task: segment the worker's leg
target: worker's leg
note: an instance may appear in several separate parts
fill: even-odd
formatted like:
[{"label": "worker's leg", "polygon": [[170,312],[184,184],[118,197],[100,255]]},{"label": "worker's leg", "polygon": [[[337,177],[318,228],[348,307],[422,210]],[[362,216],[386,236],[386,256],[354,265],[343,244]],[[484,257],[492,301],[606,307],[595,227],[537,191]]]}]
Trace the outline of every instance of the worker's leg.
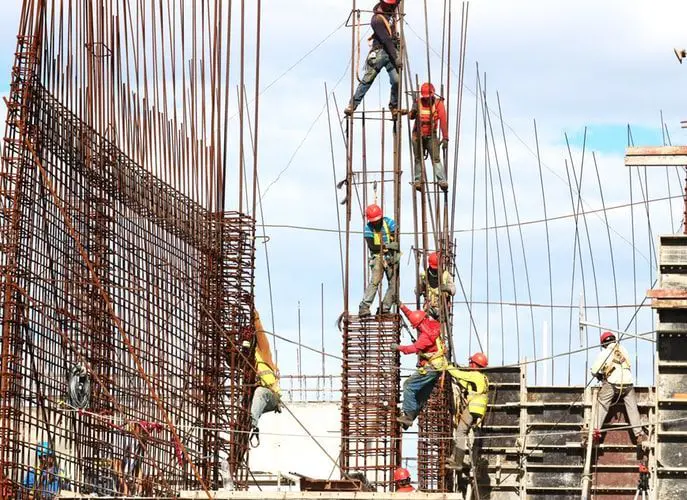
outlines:
[{"label": "worker's leg", "polygon": [[423,149],[422,138],[420,134],[413,133],[412,137],[412,141],[414,157],[414,183],[422,182],[423,164]]},{"label": "worker's leg", "polygon": [[349,105],[354,109],[358,107],[367,92],[376,78],[380,70],[384,66],[379,64],[380,53],[386,53],[380,49],[369,52],[366,62],[366,71],[361,80],[353,96]]},{"label": "worker's leg", "polygon": [[454,444],[453,462],[458,469],[462,468],[464,457],[467,451],[468,445],[468,434],[474,420],[473,414],[466,407],[461,414],[456,430],[456,436]]},{"label": "worker's leg", "polygon": [[381,281],[384,271],[382,258],[380,255],[376,255],[370,259],[370,282],[365,291],[364,296],[359,307],[359,314],[369,314],[370,307],[374,300],[377,293],[378,286]]},{"label": "worker's leg", "polygon": [[431,158],[434,169],[435,178],[437,182],[444,181],[446,180],[446,175],[444,169],[442,165],[440,153],[440,147],[438,137],[434,134],[426,139],[429,141],[428,148]]},{"label": "worker's leg", "polygon": [[257,387],[254,393],[251,406],[251,424],[253,428],[258,427],[259,418],[267,411],[273,411],[274,409],[269,409],[273,403],[273,397],[274,395],[272,391],[265,387]]},{"label": "worker's leg", "polygon": [[381,51],[383,55],[382,56],[385,60],[385,67],[387,72],[389,76],[390,86],[390,92],[389,109],[393,110],[398,108],[398,95],[399,79],[399,75],[398,71],[393,63],[385,51]]},{"label": "worker's leg", "polygon": [[626,410],[630,425],[632,426],[632,430],[636,437],[643,433],[640,415],[638,409],[634,388],[632,385],[623,390],[624,394],[623,397]]},{"label": "worker's leg", "polygon": [[596,426],[597,429],[601,429],[605,420],[610,407],[616,396],[616,392],[613,385],[606,381],[605,380],[598,394],[598,398]]},{"label": "worker's leg", "polygon": [[387,264],[385,272],[388,282],[388,287],[383,299],[382,304],[383,312],[389,312],[392,306],[397,303],[398,273],[398,263],[396,263],[396,256],[394,253],[394,256],[387,260]]},{"label": "worker's leg", "polygon": [[431,370],[423,373],[418,369],[403,383],[403,397],[402,408],[404,414],[411,416],[414,420],[427,401],[436,382],[440,374],[438,371]]}]

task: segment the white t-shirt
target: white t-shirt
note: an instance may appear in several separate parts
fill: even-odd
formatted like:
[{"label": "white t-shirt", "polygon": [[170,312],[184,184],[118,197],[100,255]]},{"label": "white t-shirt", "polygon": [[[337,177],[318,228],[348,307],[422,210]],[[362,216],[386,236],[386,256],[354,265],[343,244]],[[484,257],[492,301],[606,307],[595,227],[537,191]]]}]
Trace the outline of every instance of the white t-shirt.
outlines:
[{"label": "white t-shirt", "polygon": [[[633,385],[633,378],[630,366],[630,358],[629,354],[625,348],[619,344],[615,343],[611,343],[606,347],[602,349],[593,362],[591,369],[593,375],[605,371],[603,367],[610,367],[612,364],[615,367],[607,378],[608,382],[614,385]],[[614,356],[614,349],[618,351]]]}]

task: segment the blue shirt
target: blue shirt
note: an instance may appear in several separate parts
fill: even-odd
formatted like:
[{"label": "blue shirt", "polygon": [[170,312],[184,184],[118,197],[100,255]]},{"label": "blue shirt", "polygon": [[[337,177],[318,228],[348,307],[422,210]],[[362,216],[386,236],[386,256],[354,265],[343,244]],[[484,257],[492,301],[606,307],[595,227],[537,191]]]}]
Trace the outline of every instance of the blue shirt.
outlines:
[{"label": "blue shirt", "polygon": [[59,469],[55,466],[41,471],[40,476],[39,484],[36,486],[36,478],[37,470],[30,468],[24,481],[23,486],[29,489],[34,490],[42,494],[42,498],[53,498],[60,490],[60,484]]},{"label": "blue shirt", "polygon": [[382,242],[386,245],[392,242],[396,229],[396,224],[394,220],[387,217],[383,217],[380,232],[375,232],[372,226],[372,223],[366,223],[364,230],[364,238],[368,240],[368,245],[372,251],[378,253],[379,251],[379,247]]}]

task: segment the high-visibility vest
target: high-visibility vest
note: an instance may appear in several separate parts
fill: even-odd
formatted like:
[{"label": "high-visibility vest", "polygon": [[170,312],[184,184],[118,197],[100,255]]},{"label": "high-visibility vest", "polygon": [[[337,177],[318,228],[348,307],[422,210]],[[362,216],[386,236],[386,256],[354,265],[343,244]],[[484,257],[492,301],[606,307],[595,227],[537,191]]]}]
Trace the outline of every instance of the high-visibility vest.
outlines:
[{"label": "high-visibility vest", "polygon": [[280,394],[280,390],[277,377],[272,369],[262,358],[262,357],[257,349],[255,353],[257,375],[259,384],[264,387],[268,388],[277,394]]},{"label": "high-visibility vest", "polygon": [[426,302],[430,307],[438,308],[440,304],[440,298],[441,294],[440,289],[441,285],[444,285],[448,283],[448,279],[449,273],[447,270],[443,270],[441,282],[437,279],[437,286],[433,288],[431,281],[431,275],[427,277],[428,281],[428,285],[426,291]]},{"label": "high-visibility vest", "polygon": [[481,417],[485,415],[488,402],[488,394],[489,382],[487,377],[482,373],[476,370],[461,370],[453,366],[448,369],[449,374],[454,377],[463,390],[467,393],[466,397],[468,410],[472,413]]},{"label": "high-visibility vest", "polygon": [[438,123],[438,114],[436,110],[436,105],[433,99],[430,106],[425,106],[422,101],[422,99],[418,99],[418,115],[421,128],[421,132],[423,136],[430,136],[437,129]]},{"label": "high-visibility vest", "polygon": [[[373,231],[373,241],[374,245],[379,246],[382,244],[382,232]],[[388,225],[386,221],[387,220],[383,220],[383,230],[386,235],[386,241],[387,243],[391,242],[391,233]]]},{"label": "high-visibility vest", "polygon": [[428,363],[435,369],[440,370],[446,369],[447,363],[445,356],[446,349],[441,335],[438,335],[435,341],[436,351],[432,352],[419,352],[418,355],[421,365]]}]

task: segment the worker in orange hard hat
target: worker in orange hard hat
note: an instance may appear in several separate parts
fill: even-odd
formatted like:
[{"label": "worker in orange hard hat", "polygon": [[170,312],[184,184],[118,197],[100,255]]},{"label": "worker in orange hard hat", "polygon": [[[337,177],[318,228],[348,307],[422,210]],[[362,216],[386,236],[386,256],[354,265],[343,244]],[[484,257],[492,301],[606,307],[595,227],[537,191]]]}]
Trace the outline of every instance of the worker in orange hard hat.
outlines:
[{"label": "worker in orange hard hat", "polygon": [[370,307],[373,302],[383,275],[386,275],[388,282],[388,288],[382,300],[381,313],[385,314],[390,312],[391,308],[396,301],[397,291],[398,269],[400,258],[399,245],[396,239],[396,224],[394,220],[388,217],[384,217],[381,207],[375,204],[371,204],[366,209],[366,215],[367,223],[364,229],[364,236],[369,252],[370,282],[366,289],[362,300],[359,306],[359,317],[370,316]]},{"label": "worker in orange hard hat", "polygon": [[442,297],[455,295],[456,289],[453,278],[447,269],[444,269],[439,279],[439,266],[440,254],[437,252],[432,252],[428,258],[428,265],[425,271],[420,272],[420,282],[415,294],[424,296],[424,309],[432,318],[440,320],[441,300]]},{"label": "worker in orange hard hat", "polygon": [[418,190],[422,189],[423,156],[430,156],[434,169],[435,178],[440,188],[445,191],[448,189],[447,177],[441,161],[437,131],[439,125],[441,129],[442,139],[442,147],[446,150],[448,143],[448,127],[445,107],[442,99],[435,96],[434,86],[428,81],[421,86],[419,97],[415,101],[408,117],[415,121],[412,134],[412,140],[414,155],[414,187]]},{"label": "worker in orange hard hat", "polygon": [[423,310],[411,310],[402,304],[400,308],[407,318],[411,326],[417,330],[418,334],[417,340],[413,344],[407,345],[392,344],[392,348],[404,354],[417,354],[418,358],[417,369],[403,384],[403,391],[402,414],[397,420],[405,429],[409,428],[427,401],[442,371],[448,369],[448,363],[445,354],[445,348],[441,335],[441,326],[438,321],[427,316]]},{"label": "worker in orange hard hat", "polygon": [[394,474],[395,492],[414,492],[415,488],[411,484],[410,473],[407,468],[399,467],[395,469]]},{"label": "worker in orange hard hat", "polygon": [[448,368],[448,372],[454,380],[454,400],[459,411],[455,417],[458,419],[452,456],[447,460],[447,467],[462,471],[464,458],[467,451],[468,441],[468,434],[470,429],[478,425],[484,417],[487,408],[489,383],[488,378],[478,370],[488,367],[488,358],[483,352],[477,352],[469,358],[469,370],[461,369],[452,365]]},{"label": "worker in orange hard hat", "polygon": [[370,37],[371,47],[366,59],[366,70],[349,104],[344,110],[345,116],[351,116],[361,102],[373,83],[380,71],[384,68],[388,73],[391,86],[390,93],[389,109],[395,111],[398,106],[398,92],[399,74],[402,68],[402,62],[400,50],[400,39],[397,32],[396,21],[394,14],[399,0],[381,0],[373,7],[373,14],[370,25],[374,34]]},{"label": "worker in orange hard hat", "polygon": [[609,331],[604,331],[600,337],[601,351],[595,359],[591,367],[591,372],[602,384],[598,397],[599,408],[597,413],[596,428],[594,435],[595,440],[601,439],[601,429],[611,405],[621,399],[624,401],[628,418],[637,442],[640,445],[648,439],[642,427],[633,385],[634,383],[631,369],[630,356],[626,349],[617,342],[615,334]]}]

